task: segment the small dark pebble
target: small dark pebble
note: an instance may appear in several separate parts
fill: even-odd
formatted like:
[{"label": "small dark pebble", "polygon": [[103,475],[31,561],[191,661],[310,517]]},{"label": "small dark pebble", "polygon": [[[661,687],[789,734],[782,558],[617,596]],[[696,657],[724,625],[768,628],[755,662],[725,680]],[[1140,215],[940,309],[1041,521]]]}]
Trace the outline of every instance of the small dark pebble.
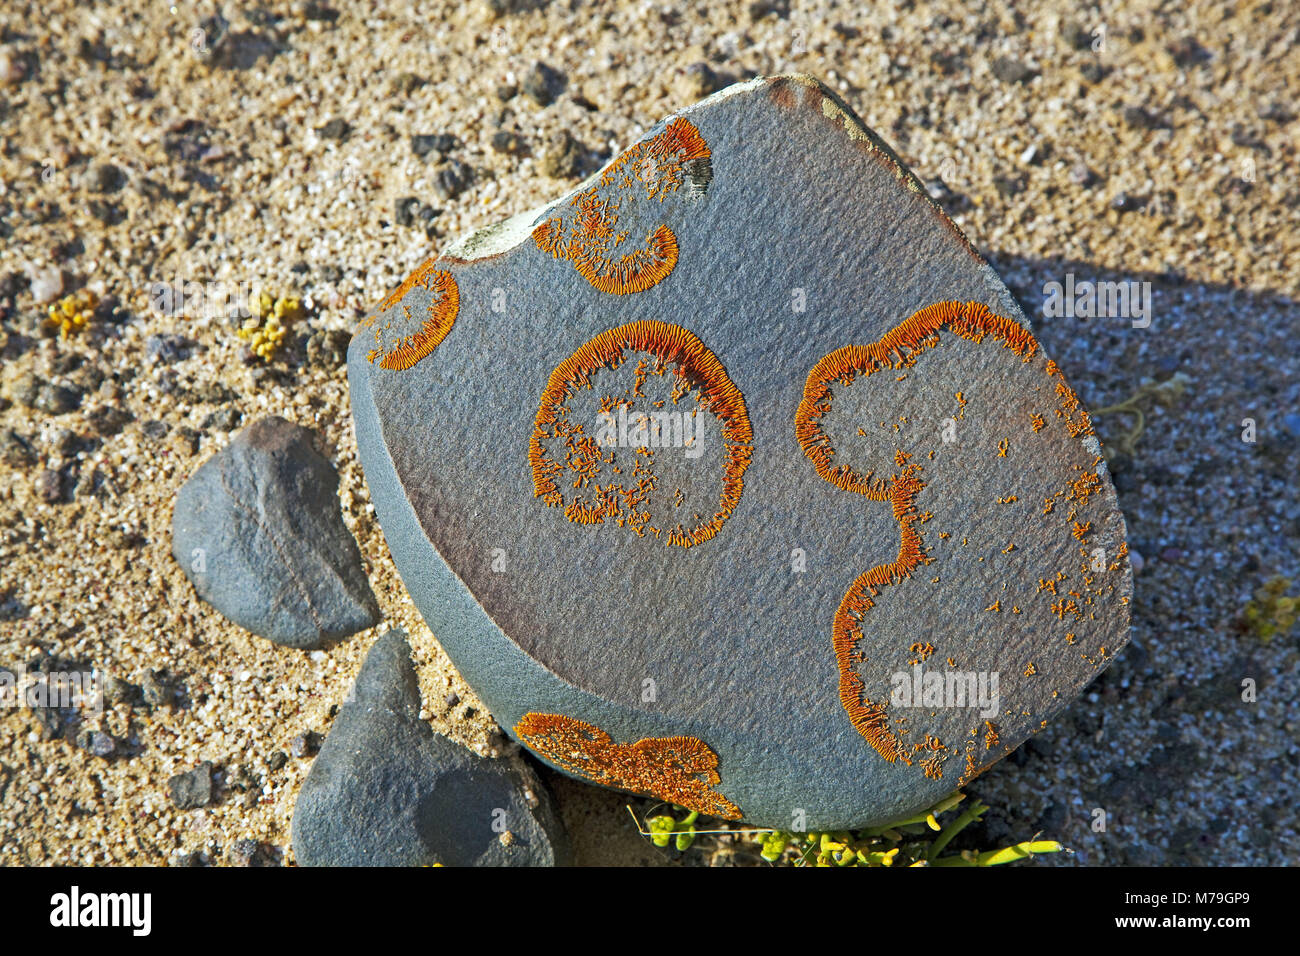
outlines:
[{"label": "small dark pebble", "polygon": [[115,405],[106,405],[94,411],[88,416],[97,433],[102,436],[109,437],[120,433],[124,427],[133,420],[133,416],[127,411]]},{"label": "small dark pebble", "polygon": [[1130,105],[1123,109],[1122,116],[1125,123],[1131,128],[1144,129],[1152,129],[1159,125],[1159,119],[1143,107]]},{"label": "small dark pebble", "polygon": [[179,809],[194,809],[206,806],[212,801],[212,765],[210,761],[203,761],[196,769],[172,776],[167,783],[170,798],[173,805]]},{"label": "small dark pebble", "polygon": [[303,17],[309,21],[334,24],[339,16],[339,11],[325,4],[313,2],[308,2],[303,9]]},{"label": "small dark pebble", "polygon": [[1100,82],[1105,78],[1107,71],[1105,67],[1094,59],[1083,64],[1080,68],[1080,73],[1087,82],[1094,85]]},{"label": "small dark pebble", "polygon": [[0,279],[0,300],[11,303],[22,293],[28,289],[31,279],[23,272],[9,272]]},{"label": "small dark pebble", "polygon": [[1091,32],[1077,21],[1070,20],[1062,24],[1060,34],[1066,45],[1076,50],[1084,50],[1090,48],[1092,41]]},{"label": "small dark pebble", "polygon": [[268,759],[268,769],[273,772],[278,771],[284,767],[288,761],[287,755],[281,750],[277,750]]},{"label": "small dark pebble", "polygon": [[503,84],[496,87],[495,94],[500,101],[506,102],[514,98],[518,94],[518,89],[517,85],[511,84]]},{"label": "small dark pebble", "polygon": [[689,96],[698,99],[704,98],[721,89],[727,85],[725,78],[711,68],[707,62],[699,61],[687,67],[685,71],[686,90]]},{"label": "small dark pebble", "polygon": [[48,383],[38,388],[34,407],[39,410],[51,415],[60,415],[69,413],[80,406],[83,396],[81,392],[71,387]]},{"label": "small dark pebble", "polygon": [[566,76],[554,68],[539,61],[531,68],[522,81],[522,91],[541,107],[549,106],[563,91],[567,84]]},{"label": "small dark pebble", "polygon": [[117,742],[112,736],[100,731],[87,731],[82,732],[78,738],[78,743],[81,748],[100,758],[107,759],[115,755],[117,751]]},{"label": "small dark pebble", "polygon": [[316,330],[308,338],[305,350],[307,360],[310,366],[332,370],[338,368],[346,362],[347,351],[351,336],[346,330]]},{"label": "small dark pebble", "polygon": [[145,543],[143,537],[136,532],[119,529],[114,529],[106,536],[106,543],[115,550],[128,550],[138,548]]},{"label": "small dark pebble", "polygon": [[104,681],[104,698],[110,704],[118,704],[137,705],[143,702],[143,694],[139,685],[109,674]]},{"label": "small dark pebble", "polygon": [[56,454],[65,458],[72,457],[84,448],[81,437],[74,431],[70,429],[59,429],[54,435],[50,445],[51,450]]},{"label": "small dark pebble", "polygon": [[411,147],[416,156],[424,157],[432,153],[438,159],[444,158],[458,146],[458,139],[453,135],[445,133],[441,134],[417,134],[411,136]]},{"label": "small dark pebble", "polygon": [[346,139],[350,132],[350,127],[347,122],[339,118],[334,118],[316,130],[322,138],[338,141]]},{"label": "small dark pebble", "polygon": [[128,218],[125,210],[119,205],[115,203],[108,203],[97,200],[91,200],[87,207],[90,213],[102,224],[106,226],[114,226],[123,222]]},{"label": "small dark pebble", "polygon": [[402,72],[395,77],[390,85],[394,91],[409,95],[412,92],[425,84],[426,80],[415,73],[409,72]]},{"label": "small dark pebble", "polygon": [[149,420],[142,424],[141,429],[145,436],[153,440],[158,440],[166,436],[170,430],[170,426],[166,423],[160,420]]},{"label": "small dark pebble", "polygon": [[34,408],[41,383],[37,377],[30,373],[25,373],[13,380],[10,386],[10,392],[14,401],[28,408]]},{"label": "small dark pebble", "polygon": [[1184,67],[1191,66],[1212,59],[1212,54],[1193,37],[1187,36],[1176,40],[1168,45],[1167,49],[1170,55],[1179,66]]},{"label": "small dark pebble", "polygon": [[247,838],[241,838],[234,843],[229,852],[228,858],[231,865],[239,867],[265,867],[279,865],[279,854],[275,847]]},{"label": "small dark pebble", "polygon": [[189,357],[193,343],[183,336],[175,334],[152,334],[147,337],[145,341],[146,354],[150,359],[167,363],[173,363],[181,361]]},{"label": "small dark pebble", "polygon": [[422,202],[417,197],[405,197],[396,201],[395,208],[395,220],[399,226],[408,227],[423,225],[427,233],[431,231],[433,222],[439,214],[438,210]]},{"label": "small dark pebble", "polygon": [[492,148],[497,152],[508,155],[517,156],[525,152],[525,141],[519,134],[510,131],[500,130],[493,134],[491,141]]},{"label": "small dark pebble", "polygon": [[25,437],[13,430],[7,428],[0,431],[0,461],[14,468],[23,468],[33,466],[37,460],[35,452],[31,444]]},{"label": "small dark pebble", "polygon": [[1000,195],[1006,198],[1010,198],[1024,191],[1025,187],[1024,177],[1012,175],[999,175],[994,177],[994,185]]},{"label": "small dark pebble", "polygon": [[62,502],[64,498],[64,479],[60,472],[46,468],[38,472],[34,484],[35,491],[38,497],[47,504],[56,504]]},{"label": "small dark pebble", "polygon": [[1057,800],[1048,805],[1036,823],[1036,829],[1046,836],[1060,833],[1067,820],[1067,813],[1065,805]]},{"label": "small dark pebble", "polygon": [[141,684],[144,701],[151,706],[170,706],[173,702],[176,695],[176,689],[170,675],[164,670],[149,670]]},{"label": "small dark pebble", "polygon": [[238,427],[243,417],[242,412],[230,406],[210,412],[203,420],[200,426],[204,429],[216,429],[228,432],[232,431]]},{"label": "small dark pebble", "polygon": [[293,738],[290,745],[290,751],[293,757],[300,758],[313,756],[319,751],[320,743],[319,735],[312,731],[307,731]]},{"label": "small dark pebble", "polygon": [[1141,197],[1135,197],[1126,192],[1122,191],[1113,197],[1110,203],[1111,208],[1120,213],[1135,211],[1146,205],[1146,199]]},{"label": "small dark pebble", "polygon": [[568,179],[578,175],[584,151],[582,146],[567,129],[560,129],[549,138],[541,158],[540,169],[545,175],[558,179]]},{"label": "small dark pebble", "polygon": [[1069,175],[1071,182],[1082,188],[1088,188],[1096,182],[1097,177],[1089,167],[1083,162],[1078,162],[1072,166]]},{"label": "small dark pebble", "polygon": [[193,401],[211,404],[223,404],[231,402],[238,397],[238,393],[233,389],[219,382],[207,382],[195,386],[191,391],[191,397]]},{"label": "small dark pebble", "polygon": [[1019,60],[1008,56],[1000,56],[993,61],[992,71],[997,79],[1005,83],[1024,83],[1034,76],[1034,70]]},{"label": "small dark pebble", "polygon": [[456,692],[452,691],[447,693],[444,699],[447,707],[454,708],[460,702],[460,698]]},{"label": "small dark pebble", "polygon": [[91,169],[90,178],[90,185],[93,190],[100,193],[109,193],[119,191],[126,182],[126,177],[121,169],[110,163],[100,163]]},{"label": "small dark pebble", "polygon": [[434,189],[439,198],[445,201],[453,199],[465,191],[473,180],[473,171],[469,166],[457,160],[452,160],[447,163],[437,172],[434,182]]}]

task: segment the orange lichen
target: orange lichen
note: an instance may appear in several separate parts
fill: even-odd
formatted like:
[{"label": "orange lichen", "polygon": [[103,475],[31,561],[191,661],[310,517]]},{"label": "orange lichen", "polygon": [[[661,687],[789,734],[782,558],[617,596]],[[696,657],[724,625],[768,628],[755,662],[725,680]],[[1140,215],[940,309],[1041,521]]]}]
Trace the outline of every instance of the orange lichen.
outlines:
[{"label": "orange lichen", "polygon": [[680,117],[669,124],[664,132],[627,150],[602,175],[596,185],[574,197],[569,204],[569,222],[565,214],[545,220],[533,230],[536,247],[558,259],[568,259],[592,286],[606,293],[622,295],[644,291],[666,278],[673,271],[679,256],[677,237],[667,225],[658,225],[647,234],[644,247],[614,258],[615,251],[629,236],[617,228],[624,192],[630,190],[635,201],[662,201],[689,179],[696,190],[703,189],[709,180],[711,153],[695,125]]},{"label": "orange lichen", "polygon": [[[372,329],[376,346],[367,353],[368,362],[374,363],[378,358],[380,366],[387,369],[404,370],[411,368],[435,349],[451,331],[459,311],[459,293],[457,284],[450,272],[433,269],[436,260],[431,259],[421,265],[380,305],[380,314],[362,321],[361,328]],[[417,286],[424,288],[431,296],[425,317],[418,323],[411,307],[402,303],[403,298]],[[392,314],[382,325],[377,325],[380,316],[397,307],[401,308],[401,319]]]},{"label": "orange lichen", "polygon": [[[920,477],[921,468],[899,449],[893,461],[899,471],[887,477],[834,462],[836,451],[821,424],[832,408],[834,386],[849,386],[858,378],[881,370],[911,368],[920,354],[940,343],[940,333],[945,327],[960,337],[979,343],[988,335],[1029,363],[1037,349],[1037,342],[1025,328],[976,302],[941,302],[921,309],[870,345],[847,345],[824,356],[809,373],[795,417],[795,434],[803,452],[822,479],[842,489],[874,501],[889,501],[901,534],[897,558],[857,576],[834,613],[832,643],[838,665],[840,701],[854,727],[886,761],[912,763],[893,728],[883,703],[873,703],[865,694],[865,684],[855,667],[866,659],[859,649],[863,636],[862,621],[882,587],[906,579],[917,566],[932,560],[925,552],[916,527],[922,516],[915,507],[916,496],[925,486]],[[1089,427],[1087,417],[1062,379],[1056,390],[1070,435],[1075,437]],[[941,756],[937,754],[922,763],[927,776],[941,776]],[[1072,601],[1052,608],[1060,616],[1079,612]],[[965,780],[982,770],[968,752]],[[999,441],[998,457],[1007,457],[1009,439]],[[959,417],[963,416],[968,400],[958,391]],[[997,735],[989,724],[988,750],[997,744]],[[1030,418],[1036,432],[1045,424],[1040,415]],[[1059,376],[1059,370],[1049,360],[1047,375]],[[997,612],[1002,609],[999,598],[985,610]],[[1044,514],[1051,511],[1054,499],[1045,499]],[[1014,502],[1016,496],[1005,496],[1000,503]]]},{"label": "orange lichen", "polygon": [[526,713],[515,726],[515,733],[521,742],[558,767],[598,784],[663,799],[688,809],[733,820],[741,817],[741,810],[714,788],[720,783],[717,754],[698,738],[686,736],[644,738],[630,744],[614,743],[609,734],[588,723],[561,714]]},{"label": "orange lichen", "polygon": [[[647,352],[655,361],[638,364],[636,390],[643,384],[645,374],[665,375],[670,365],[684,394],[697,391],[699,408],[713,413],[720,421],[723,443],[722,488],[716,510],[709,517],[698,516],[693,528],[679,524],[665,535],[666,544],[688,548],[713,538],[737,506],[743,492],[743,476],[753,454],[753,434],[742,395],[716,356],[691,332],[671,324],[646,320],[611,329],[590,340],[554,370],[542,395],[528,449],[535,493],[551,507],[562,507],[567,518],[580,524],[601,524],[610,519],[642,536],[648,532],[659,538],[664,529],[652,524],[648,505],[657,488],[652,448],[636,448],[635,464],[628,481],[612,481],[602,486],[596,482],[604,465],[614,466],[615,454],[603,452],[594,437],[586,435],[582,424],[569,420],[568,402],[579,389],[592,387],[592,376],[600,369],[617,369],[625,360],[625,352]],[[566,468],[552,457],[549,446],[561,443],[568,449],[567,467],[577,475],[571,487],[592,493],[592,501],[577,493],[566,503],[556,481]],[[634,400],[629,396],[618,403],[630,407]],[[675,506],[683,504],[674,496]]]},{"label": "orange lichen", "polygon": [[[888,494],[888,482],[883,479],[872,480],[872,474],[861,475],[848,466],[831,466],[835,451],[821,427],[821,421],[830,410],[832,402],[832,384],[849,385],[860,375],[866,376],[885,368],[897,368],[916,359],[916,355],[939,343],[939,330],[946,325],[958,336],[978,342],[987,334],[1002,340],[1006,346],[1028,362],[1038,346],[1028,331],[1012,321],[996,315],[981,303],[941,302],[921,309],[871,345],[849,345],[836,350],[823,357],[809,373],[795,419],[796,437],[804,453],[813,463],[820,477],[844,490],[865,495],[874,500],[883,500]],[[965,406],[962,394],[957,392],[958,401]]]}]

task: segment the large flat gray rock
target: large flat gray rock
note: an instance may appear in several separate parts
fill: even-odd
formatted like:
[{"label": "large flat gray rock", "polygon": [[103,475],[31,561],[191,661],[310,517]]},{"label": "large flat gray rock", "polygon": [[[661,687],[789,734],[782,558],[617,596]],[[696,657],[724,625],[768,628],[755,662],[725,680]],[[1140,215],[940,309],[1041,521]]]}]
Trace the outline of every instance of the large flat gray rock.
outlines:
[{"label": "large flat gray rock", "polygon": [[[934,803],[1039,730],[1106,666],[1127,640],[1130,585],[1123,524],[1095,435],[1062,371],[1050,362],[1008,290],[892,153],[828,90],[808,77],[774,77],[732,87],[666,120],[568,197],[469,238],[419,270],[357,329],[348,367],[361,458],[388,543],[412,597],[454,662],[504,727],[551,764],[577,777],[768,826],[837,829],[877,823]],[[659,433],[637,430],[641,415],[658,415]]]}]

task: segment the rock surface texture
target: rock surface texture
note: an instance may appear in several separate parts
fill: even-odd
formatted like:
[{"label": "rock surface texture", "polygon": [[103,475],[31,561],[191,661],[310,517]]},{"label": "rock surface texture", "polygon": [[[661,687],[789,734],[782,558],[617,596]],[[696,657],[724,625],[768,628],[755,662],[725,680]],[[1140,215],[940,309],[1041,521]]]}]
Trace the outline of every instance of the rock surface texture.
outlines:
[{"label": "rock surface texture", "polygon": [[439,864],[457,866],[550,866],[568,862],[568,842],[547,790],[520,757],[486,759],[433,732],[420,717],[420,696],[405,634],[391,629],[371,649],[356,680],[353,696],[342,708],[299,794],[292,823],[293,845],[298,864],[332,866],[410,866]]},{"label": "rock surface texture", "polygon": [[202,599],[245,629],[283,645],[309,650],[377,624],[381,616],[361,563],[359,550],[341,517],[337,495],[338,477],[332,465],[313,448],[310,431],[274,415],[258,420],[238,434],[228,446],[199,467],[178,492],[172,520],[173,553]]},{"label": "rock surface texture", "polygon": [[878,823],[935,803],[1037,732],[1101,671],[1127,641],[1131,584],[1123,520],[1087,414],[1063,373],[1038,345],[1011,294],[891,150],[815,79],[768,77],[732,87],[664,121],[566,198],[475,235],[420,268],[359,326],[349,350],[349,378],[360,453],[379,519],[408,590],[443,646],[504,727],[547,762],[576,777],[760,825],[834,830]]}]

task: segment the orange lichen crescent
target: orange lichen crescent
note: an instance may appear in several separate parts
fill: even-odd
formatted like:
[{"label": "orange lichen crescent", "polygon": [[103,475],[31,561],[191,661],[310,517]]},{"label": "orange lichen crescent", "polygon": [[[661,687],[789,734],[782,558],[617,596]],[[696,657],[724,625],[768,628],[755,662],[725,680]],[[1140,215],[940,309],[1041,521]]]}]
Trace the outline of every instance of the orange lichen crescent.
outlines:
[{"label": "orange lichen crescent", "polygon": [[[429,259],[418,268],[380,305],[379,314],[361,322],[361,328],[373,330],[375,346],[367,354],[368,361],[374,363],[378,358],[380,366],[387,369],[404,370],[411,368],[435,349],[445,338],[453,326],[459,311],[459,293],[457,284],[450,272],[434,270],[436,259]],[[417,286],[429,291],[430,299],[425,316],[417,317],[410,305],[401,304],[404,297]]]},{"label": "orange lichen crescent", "polygon": [[691,810],[728,819],[739,819],[742,815],[736,805],[714,789],[721,779],[717,771],[718,758],[711,748],[695,737],[683,736],[641,739],[631,744],[615,744],[608,734],[591,724],[558,714],[527,713],[515,725],[515,733],[521,742],[558,767],[604,786],[630,791],[668,801]]},{"label": "orange lichen crescent", "polygon": [[664,132],[627,150],[603,173],[596,185],[572,198],[567,212],[538,224],[532,235],[538,248],[558,259],[567,259],[594,288],[607,293],[621,295],[644,291],[670,275],[678,260],[678,241],[668,225],[657,225],[645,238],[645,246],[614,258],[614,252],[630,235],[617,227],[623,201],[661,201],[689,181],[695,193],[705,189],[711,175],[711,152],[695,126],[681,117],[670,123]]},{"label": "orange lichen crescent", "polygon": [[[892,729],[883,703],[874,703],[866,697],[864,683],[854,666],[864,660],[858,648],[863,638],[862,621],[881,588],[908,578],[917,566],[930,562],[914,525],[924,517],[915,508],[916,495],[924,488],[919,467],[900,451],[894,458],[900,470],[887,478],[859,472],[847,465],[834,465],[835,450],[820,424],[832,406],[832,384],[846,385],[880,370],[910,368],[921,353],[938,343],[940,330],[945,326],[959,336],[977,342],[991,336],[1028,362],[1038,348],[1033,336],[1016,322],[994,314],[980,302],[942,302],[923,308],[871,344],[846,346],[827,354],[810,372],[795,418],[795,433],[804,454],[812,461],[818,475],[835,486],[875,501],[889,501],[901,537],[896,559],[860,574],[846,591],[832,622],[832,643],[838,666],[840,701],[855,728],[888,762],[912,762]],[[1063,415],[1081,431],[1087,420],[1072,392],[1062,396]],[[927,776],[942,776],[939,762],[931,759],[925,768]],[[1048,375],[1057,374],[1054,366],[1049,366]]]},{"label": "orange lichen crescent", "polygon": [[[562,507],[569,520],[583,524],[603,524],[607,518],[644,536],[647,532],[671,545],[688,548],[713,538],[737,506],[743,492],[743,476],[752,458],[753,434],[743,397],[716,356],[690,331],[674,325],[647,319],[611,329],[590,340],[554,370],[543,393],[529,444],[529,459],[536,495],[553,507]],[[655,363],[644,360],[637,365],[635,389],[627,396],[606,396],[600,414],[612,417],[611,409],[615,404],[631,408],[639,397],[647,376],[672,374],[675,380],[671,397],[674,403],[694,392],[697,396],[697,409],[712,413],[720,422],[724,447],[721,492],[712,514],[697,515],[696,523],[670,528],[653,523],[648,505],[658,489],[651,448],[636,448],[634,466],[629,473],[617,467],[614,453],[604,451],[601,444],[570,417],[568,404],[579,389],[592,388],[592,376],[600,369],[617,369],[624,363],[627,352],[649,354]],[[572,479],[568,501],[558,484],[567,471]],[[556,459],[554,450],[562,447],[568,450],[564,463]],[[598,480],[607,467],[613,476],[603,486]]]}]

